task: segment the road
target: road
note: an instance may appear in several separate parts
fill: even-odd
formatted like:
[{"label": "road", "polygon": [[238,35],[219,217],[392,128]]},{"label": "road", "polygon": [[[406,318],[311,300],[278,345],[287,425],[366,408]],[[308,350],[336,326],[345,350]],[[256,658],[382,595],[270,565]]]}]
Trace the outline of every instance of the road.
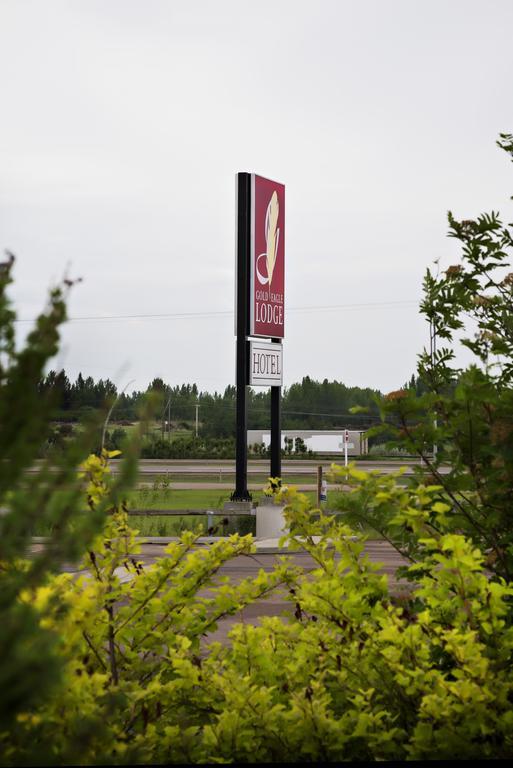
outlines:
[{"label": "road", "polygon": [[[139,486],[152,485],[151,478],[166,476],[174,490],[209,490],[232,491],[235,483],[235,462],[230,460],[141,460],[139,466]],[[315,491],[317,487],[317,468],[322,465],[324,478],[331,469],[331,460],[282,460],[282,478],[295,486],[301,491]],[[406,467],[405,477],[413,476],[415,468],[420,466],[420,462],[376,461],[358,460],[357,468],[367,471],[376,471],[386,474],[398,471],[402,467]],[[269,460],[253,460],[248,463],[248,490],[252,492],[261,490],[270,472]],[[110,463],[114,475],[118,472],[119,462],[115,460]],[[442,466],[441,473],[447,473],[450,468]],[[332,488],[339,487],[333,484]]]},{"label": "road", "polygon": [[[226,476],[235,475],[235,460],[140,460],[139,465],[139,471],[141,475],[217,475]],[[282,461],[282,476],[291,475],[315,475],[318,466],[322,466],[325,474],[330,468],[332,463],[331,459]],[[397,461],[372,461],[358,460],[357,465],[358,469],[369,471],[376,470],[383,473],[388,473],[396,471],[401,467],[407,467],[406,474],[412,474],[415,467],[421,466],[420,461],[413,461],[409,459],[403,462]],[[250,460],[248,464],[248,475],[267,475],[269,471],[269,460]],[[111,460],[111,467],[114,474],[118,471],[119,460]],[[343,465],[343,458],[333,461],[339,465]],[[449,471],[449,467],[442,467],[441,472],[445,473]]]},{"label": "road", "polygon": [[[208,490],[233,491],[235,484],[235,460],[152,460],[144,459],[139,461],[139,487],[152,486],[157,478],[166,478],[174,490]],[[315,491],[317,487],[317,468],[321,465],[325,480],[333,462],[342,467],[343,457],[332,459],[298,460],[283,459],[282,464],[282,478],[302,491]],[[390,460],[357,460],[356,467],[366,471],[377,471],[384,474],[396,472],[401,468],[407,468],[402,477],[412,477],[416,468],[422,467],[419,460],[405,459],[404,461]],[[265,460],[249,460],[247,470],[249,491],[260,491],[265,484],[270,472],[269,459]],[[111,470],[114,475],[119,472],[120,460],[115,459],[110,462]],[[441,474],[447,474],[451,469],[446,466],[438,469]],[[36,472],[40,461],[29,472]]]}]

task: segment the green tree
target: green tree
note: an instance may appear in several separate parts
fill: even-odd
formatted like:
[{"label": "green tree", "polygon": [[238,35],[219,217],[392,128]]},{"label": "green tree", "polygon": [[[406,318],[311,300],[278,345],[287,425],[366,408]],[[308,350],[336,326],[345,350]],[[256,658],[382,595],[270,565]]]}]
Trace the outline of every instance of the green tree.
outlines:
[{"label": "green tree", "polygon": [[[443,524],[443,530],[465,531],[488,556],[488,566],[509,581],[513,576],[513,517],[511,513],[513,498],[513,273],[509,272],[513,248],[511,225],[503,225],[498,213],[492,212],[473,219],[458,220],[449,212],[449,236],[461,243],[461,263],[451,266],[443,273],[426,272],[421,310],[429,323],[435,343],[419,356],[418,379],[426,387],[421,395],[413,386],[389,393],[382,399],[382,417],[388,423],[371,431],[375,434],[385,430],[393,433],[392,443],[422,457],[424,467],[417,472],[428,477],[427,482],[439,486],[440,503],[448,505]],[[375,481],[357,494],[341,501],[341,507],[379,530],[411,557],[418,548],[415,538],[402,528],[389,527],[397,499],[390,501],[386,482],[383,478],[381,493]],[[472,352],[475,361],[464,370],[455,365],[455,343],[460,343]],[[513,136],[502,134],[498,144],[513,160]],[[470,325],[475,333],[457,338]],[[448,473],[442,469],[443,463],[449,466]]]},{"label": "green tree", "polygon": [[[58,570],[62,561],[78,557],[85,543],[91,540],[103,523],[108,497],[84,516],[84,478],[78,478],[77,469],[98,441],[101,415],[91,422],[80,438],[67,440],[66,451],[42,460],[34,474],[27,475],[53,433],[51,421],[56,409],[62,405],[61,395],[67,388],[67,376],[48,376],[59,384],[41,389],[44,368],[58,351],[59,327],[66,318],[65,297],[72,283],[67,281],[50,292],[47,308],[37,319],[22,348],[16,348],[14,327],[15,317],[7,293],[12,277],[14,258],[11,254],[0,266],[0,508],[0,636],[0,731],[12,724],[19,712],[43,698],[55,683],[61,665],[56,654],[56,637],[39,626],[37,614],[32,606],[19,598],[26,591],[43,583],[49,573]],[[44,547],[28,561],[23,559],[31,546],[31,538],[36,521],[47,525],[52,532]],[[123,472],[122,485],[133,473],[133,461],[128,461]]]}]

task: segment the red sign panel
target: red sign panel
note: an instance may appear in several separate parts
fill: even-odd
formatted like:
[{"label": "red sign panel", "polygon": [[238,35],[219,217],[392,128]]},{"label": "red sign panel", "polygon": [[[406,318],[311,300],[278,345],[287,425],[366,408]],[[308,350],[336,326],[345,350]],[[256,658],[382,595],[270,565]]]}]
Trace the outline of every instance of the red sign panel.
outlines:
[{"label": "red sign panel", "polygon": [[285,186],[252,173],[251,180],[251,247],[250,270],[250,335],[254,336],[284,338],[285,263]]}]

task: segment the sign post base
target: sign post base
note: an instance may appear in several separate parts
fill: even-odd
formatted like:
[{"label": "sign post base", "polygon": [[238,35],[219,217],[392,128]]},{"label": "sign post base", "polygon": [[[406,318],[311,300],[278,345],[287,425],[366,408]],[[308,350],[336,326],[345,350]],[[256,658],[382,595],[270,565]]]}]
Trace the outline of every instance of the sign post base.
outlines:
[{"label": "sign post base", "polygon": [[279,538],[287,533],[288,529],[283,512],[285,506],[281,506],[270,503],[269,504],[259,505],[256,510],[256,539]]}]

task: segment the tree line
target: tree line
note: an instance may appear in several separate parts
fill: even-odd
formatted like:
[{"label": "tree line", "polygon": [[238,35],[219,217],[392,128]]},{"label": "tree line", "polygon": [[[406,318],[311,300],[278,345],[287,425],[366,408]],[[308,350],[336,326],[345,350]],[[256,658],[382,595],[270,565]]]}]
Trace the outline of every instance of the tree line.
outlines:
[{"label": "tree line", "polygon": [[[71,381],[64,370],[58,371],[52,370],[39,381],[39,394],[51,394],[55,404],[55,420],[67,422],[80,421],[88,412],[105,406],[109,402],[114,404],[110,422],[119,424],[136,421],[145,396],[150,391],[160,393],[162,406],[157,416],[164,423],[169,420],[173,428],[190,428],[196,417],[196,407],[198,406],[199,432],[205,437],[233,437],[235,433],[236,386],[227,386],[223,393],[200,391],[195,383],[172,386],[155,377],[144,391],[135,390],[131,394],[118,391],[116,385],[108,379],[95,380],[90,376],[84,377],[80,372],[75,381]],[[382,393],[370,388],[350,387],[338,381],[317,381],[306,375],[300,382],[282,390],[282,426],[286,429],[339,429],[348,427],[366,429],[378,420],[378,402]],[[249,429],[267,429],[270,423],[270,391],[256,391],[250,388],[248,400]],[[349,411],[356,406],[365,409],[365,413],[354,414]]]}]

